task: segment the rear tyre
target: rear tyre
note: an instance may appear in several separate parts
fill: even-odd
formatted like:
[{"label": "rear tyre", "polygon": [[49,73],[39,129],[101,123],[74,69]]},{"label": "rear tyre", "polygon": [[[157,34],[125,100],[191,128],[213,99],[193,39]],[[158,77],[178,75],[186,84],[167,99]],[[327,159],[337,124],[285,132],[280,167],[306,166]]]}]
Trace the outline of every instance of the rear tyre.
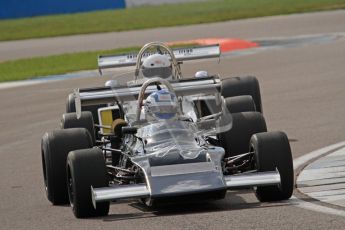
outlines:
[{"label": "rear tyre", "polygon": [[226,107],[230,113],[249,112],[254,112],[256,111],[255,104],[251,96],[249,95],[243,95],[241,96],[237,96],[225,98]]},{"label": "rear tyre", "polygon": [[66,106],[66,113],[71,113],[76,112],[75,102],[75,98],[73,93],[69,94],[67,99]]},{"label": "rear tyre", "polygon": [[92,142],[94,146],[96,141],[95,134],[94,121],[92,113],[89,111],[82,111],[79,119],[77,118],[77,114],[75,113],[67,113],[63,114],[61,121],[61,128],[63,129],[76,128],[84,128],[88,130],[92,138]]},{"label": "rear tyre", "polygon": [[225,98],[230,97],[245,95],[251,95],[255,104],[256,111],[263,113],[261,98],[260,89],[259,83],[256,77],[252,76],[244,76],[246,77],[241,77],[227,78],[222,80],[222,84],[221,93]]},{"label": "rear tyre", "polygon": [[73,151],[69,153],[67,161],[67,179],[69,199],[74,215],[78,218],[82,218],[96,216],[104,216],[108,214],[109,210],[109,202],[105,202],[97,203],[96,209],[93,207],[91,195],[91,186],[94,188],[103,187],[107,187],[108,185],[107,175],[105,162],[102,151],[96,148],[91,149],[86,149]]},{"label": "rear tyre", "polygon": [[244,112],[240,113],[236,113],[232,114],[233,123],[232,128],[228,131],[224,133],[219,134],[218,138],[220,141],[221,146],[225,149],[225,157],[229,157],[238,155],[243,153],[247,153],[249,151],[248,144],[253,134],[259,133],[267,131],[266,123],[264,118],[262,114],[258,112]]},{"label": "rear tyre", "polygon": [[74,129],[58,130],[47,133],[46,132],[42,138],[41,145],[41,151],[42,163],[44,182],[46,193],[48,199],[53,205],[64,204],[68,203],[68,198],[66,182],[66,161],[68,153],[73,150],[80,149],[88,148],[92,147],[92,143],[91,138],[89,132],[85,129],[78,128],[80,129]]},{"label": "rear tyre", "polygon": [[270,132],[266,133],[261,133],[253,135],[250,142],[251,149],[254,153],[256,161],[256,166],[257,170],[261,172],[278,170],[280,174],[281,180],[281,184],[278,186],[258,186],[255,192],[258,199],[262,202],[269,201],[273,201],[284,200],[288,199],[292,196],[294,184],[294,178],[293,163],[291,151],[289,142],[287,137],[285,133],[281,132]]}]

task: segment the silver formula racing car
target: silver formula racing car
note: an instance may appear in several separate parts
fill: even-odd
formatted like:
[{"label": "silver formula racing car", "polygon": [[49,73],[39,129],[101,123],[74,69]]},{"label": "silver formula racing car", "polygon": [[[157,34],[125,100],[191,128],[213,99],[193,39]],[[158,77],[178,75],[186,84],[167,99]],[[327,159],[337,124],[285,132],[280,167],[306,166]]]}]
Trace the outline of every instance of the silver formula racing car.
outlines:
[{"label": "silver formula racing car", "polygon": [[267,132],[266,124],[263,116],[259,85],[256,77],[235,77],[221,80],[218,75],[212,75],[205,71],[199,71],[191,78],[183,77],[180,67],[183,61],[206,58],[220,57],[219,45],[173,49],[162,43],[154,42],[145,45],[138,54],[130,54],[110,56],[100,56],[98,61],[101,72],[108,68],[135,66],[131,81],[122,84],[116,79],[109,80],[104,87],[74,90],[67,98],[67,113],[63,114],[61,122],[61,129],[46,133],[42,139],[42,162],[45,188],[48,200],[55,205],[70,203],[76,218],[108,215],[110,202],[122,199],[135,198],[149,206],[157,203],[213,199],[223,199],[228,189],[253,188],[259,201],[272,201],[288,199],[292,196],[294,179],[291,151],[287,136],[282,132]]}]

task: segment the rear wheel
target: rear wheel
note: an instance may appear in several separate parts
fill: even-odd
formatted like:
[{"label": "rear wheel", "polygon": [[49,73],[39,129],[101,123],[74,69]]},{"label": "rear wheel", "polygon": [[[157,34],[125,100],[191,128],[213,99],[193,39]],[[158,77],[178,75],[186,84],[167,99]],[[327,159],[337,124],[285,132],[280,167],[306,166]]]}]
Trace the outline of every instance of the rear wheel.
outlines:
[{"label": "rear wheel", "polygon": [[69,113],[76,112],[75,102],[75,98],[73,93],[69,94],[67,99],[66,106],[66,113]]},{"label": "rear wheel", "polygon": [[94,121],[92,113],[89,111],[82,111],[81,114],[80,118],[77,118],[77,114],[75,113],[67,113],[63,114],[61,121],[61,128],[63,129],[76,128],[84,128],[88,130],[92,138],[92,142],[94,146],[96,141],[95,134],[96,136],[96,134],[94,126]]},{"label": "rear wheel", "polygon": [[107,175],[105,162],[102,151],[96,148],[86,149],[73,151],[69,153],[67,161],[67,179],[69,199],[74,215],[78,218],[82,218],[96,216],[104,216],[108,214],[109,210],[109,202],[103,202],[97,203],[96,209],[93,207],[91,195],[91,186],[94,188],[103,187],[107,187],[108,185]]},{"label": "rear wheel", "polygon": [[249,112],[255,112],[256,110],[255,104],[251,96],[249,95],[243,95],[241,96],[237,96],[225,98],[226,107],[230,113]]},{"label": "rear wheel", "polygon": [[261,112],[263,111],[262,106],[261,98],[260,89],[259,83],[256,77],[250,76],[246,76],[244,77],[239,77],[227,78],[222,80],[222,84],[221,93],[225,98],[230,97],[245,95],[249,95],[252,97],[255,104],[256,111]]},{"label": "rear wheel", "polygon": [[68,199],[66,181],[66,161],[68,153],[73,150],[80,149],[88,148],[92,147],[92,143],[91,138],[89,132],[85,129],[78,128],[80,129],[75,129],[57,130],[47,133],[46,132],[42,138],[41,145],[42,167],[43,169],[44,183],[47,197],[50,202],[55,205],[68,203]]},{"label": "rear wheel", "polygon": [[267,133],[261,133],[253,135],[250,142],[251,149],[254,153],[256,161],[256,166],[257,170],[261,172],[278,170],[280,174],[281,180],[281,184],[278,186],[258,186],[255,192],[257,197],[261,202],[268,201],[273,201],[284,200],[288,199],[292,196],[294,184],[294,178],[293,163],[291,151],[288,139],[285,133],[281,132],[269,132]]},{"label": "rear wheel", "polygon": [[253,134],[259,133],[267,131],[265,120],[262,114],[258,112],[243,112],[241,113],[236,113],[232,114],[233,122],[232,128],[228,131],[224,133],[219,134],[218,138],[219,138],[221,146],[225,149],[225,157],[229,157],[238,155],[243,153],[247,153],[249,151],[248,144]]}]

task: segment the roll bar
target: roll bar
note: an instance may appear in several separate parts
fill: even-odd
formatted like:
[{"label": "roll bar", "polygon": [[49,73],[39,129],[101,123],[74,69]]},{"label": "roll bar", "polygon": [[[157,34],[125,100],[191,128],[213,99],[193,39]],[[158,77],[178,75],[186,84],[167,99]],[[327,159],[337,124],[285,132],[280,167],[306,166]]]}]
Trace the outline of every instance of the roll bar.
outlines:
[{"label": "roll bar", "polygon": [[142,60],[141,62],[144,53],[149,49],[153,47],[161,48],[165,50],[166,52],[170,57],[172,65],[173,71],[173,79],[180,79],[182,78],[182,74],[180,68],[180,67],[175,57],[174,53],[170,47],[161,42],[151,42],[144,45],[139,52],[137,57],[135,73],[135,81],[136,81],[139,75],[139,72],[142,65]]}]

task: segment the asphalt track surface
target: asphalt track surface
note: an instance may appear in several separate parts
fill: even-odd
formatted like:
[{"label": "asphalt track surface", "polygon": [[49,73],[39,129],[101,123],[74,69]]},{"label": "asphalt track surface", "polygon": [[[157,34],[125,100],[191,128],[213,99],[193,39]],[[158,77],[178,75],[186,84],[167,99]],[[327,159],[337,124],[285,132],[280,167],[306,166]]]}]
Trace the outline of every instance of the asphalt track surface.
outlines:
[{"label": "asphalt track surface", "polygon": [[[194,205],[178,205],[157,209],[147,209],[134,200],[112,204],[109,217],[80,220],[75,218],[68,206],[52,206],[45,197],[43,185],[40,152],[40,139],[44,132],[59,127],[60,114],[64,113],[66,96],[73,88],[100,85],[104,84],[105,78],[96,77],[53,82],[0,90],[0,125],[0,229],[177,229],[344,229],[345,221],[343,217],[323,213],[302,208],[298,204],[298,200],[294,202],[259,203],[250,190],[228,192],[225,200]],[[290,138],[294,159],[309,152],[345,140],[345,73],[345,39],[340,39],[329,43],[305,45],[301,47],[296,47],[268,50],[249,55],[225,58],[218,64],[215,60],[185,64],[182,69],[187,76],[200,69],[207,69],[211,73],[218,73],[224,76],[257,75],[261,85],[264,112],[269,130],[284,130]],[[231,28],[239,27],[249,38],[280,36],[301,35],[311,33],[345,32],[345,11],[335,11],[316,14],[308,14],[276,17],[277,22],[283,20],[285,24],[274,27],[268,27],[263,31],[260,25],[264,20],[271,20],[274,25],[274,18],[246,20],[229,23]],[[219,29],[219,36],[210,24],[208,29],[214,32],[213,37],[225,36],[224,31],[228,31],[230,36],[237,33],[227,28]],[[251,30],[245,32],[241,26],[249,21],[252,25]],[[305,198],[305,201],[315,203],[312,199]],[[181,37],[185,38],[182,28]],[[259,26],[254,26],[256,20]],[[295,196],[301,196],[296,191]]]}]

